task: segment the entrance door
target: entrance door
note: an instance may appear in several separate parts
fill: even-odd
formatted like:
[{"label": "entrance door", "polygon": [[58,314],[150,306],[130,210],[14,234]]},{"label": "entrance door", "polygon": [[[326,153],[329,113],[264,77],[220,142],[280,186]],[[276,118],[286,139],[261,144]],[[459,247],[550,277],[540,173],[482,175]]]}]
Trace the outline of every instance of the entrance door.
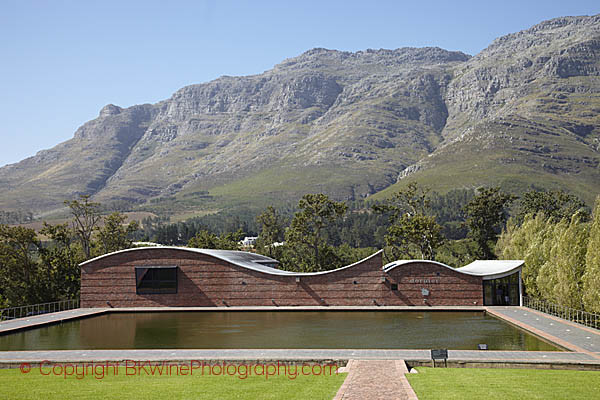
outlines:
[{"label": "entrance door", "polygon": [[519,274],[517,273],[501,278],[489,280],[484,280],[483,283],[484,305],[519,305]]}]

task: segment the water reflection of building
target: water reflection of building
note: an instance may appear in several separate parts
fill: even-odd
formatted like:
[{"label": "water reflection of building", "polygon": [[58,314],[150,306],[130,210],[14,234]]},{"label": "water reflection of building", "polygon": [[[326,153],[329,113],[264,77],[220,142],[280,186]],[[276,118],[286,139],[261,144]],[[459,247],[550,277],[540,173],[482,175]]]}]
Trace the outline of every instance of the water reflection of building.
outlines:
[{"label": "water reflection of building", "polygon": [[278,261],[258,254],[236,251],[195,249],[176,247],[148,247],[124,250],[99,257],[81,264],[81,307],[213,306],[310,306],[435,305],[464,306],[499,305],[517,305],[521,303],[522,288],[520,276],[523,261],[517,260],[476,261],[464,267],[456,269],[437,262],[425,260],[400,260],[382,266],[382,255],[380,251],[361,261],[336,270],[311,273],[296,273],[277,269]]}]

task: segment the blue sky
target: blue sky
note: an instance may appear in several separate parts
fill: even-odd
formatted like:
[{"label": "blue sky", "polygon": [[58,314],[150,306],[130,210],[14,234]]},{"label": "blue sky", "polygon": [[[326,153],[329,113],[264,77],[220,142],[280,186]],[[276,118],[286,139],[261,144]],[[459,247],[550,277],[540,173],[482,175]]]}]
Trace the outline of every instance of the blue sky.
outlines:
[{"label": "blue sky", "polygon": [[97,116],[101,106],[111,103],[124,107],[163,100],[185,85],[209,81],[222,75],[245,75],[261,73],[283,60],[315,47],[353,51],[365,49],[434,46],[475,54],[484,48],[496,37],[527,28],[543,20],[566,15],[591,15],[600,13],[598,1],[511,1],[401,1],[352,0],[340,1],[226,1],[125,1],[49,1],[4,0],[0,9],[0,139],[0,165],[15,162],[71,138],[78,126]]}]

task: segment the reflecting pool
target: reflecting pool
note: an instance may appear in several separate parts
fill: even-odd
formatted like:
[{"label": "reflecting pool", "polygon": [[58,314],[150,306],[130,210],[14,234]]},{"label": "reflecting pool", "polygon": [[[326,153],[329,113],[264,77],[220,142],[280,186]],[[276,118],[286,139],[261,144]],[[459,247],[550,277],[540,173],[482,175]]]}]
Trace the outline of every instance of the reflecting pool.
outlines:
[{"label": "reflecting pool", "polygon": [[116,349],[210,349],[257,348],[380,349],[421,349],[440,348],[476,350],[479,343],[486,343],[490,350],[509,350],[554,351],[558,348],[504,322],[481,312],[413,312],[377,311],[373,312],[353,311],[228,311],[218,312],[190,311],[186,312],[150,312],[128,313],[117,312],[62,323],[6,335],[0,337],[0,350]]}]

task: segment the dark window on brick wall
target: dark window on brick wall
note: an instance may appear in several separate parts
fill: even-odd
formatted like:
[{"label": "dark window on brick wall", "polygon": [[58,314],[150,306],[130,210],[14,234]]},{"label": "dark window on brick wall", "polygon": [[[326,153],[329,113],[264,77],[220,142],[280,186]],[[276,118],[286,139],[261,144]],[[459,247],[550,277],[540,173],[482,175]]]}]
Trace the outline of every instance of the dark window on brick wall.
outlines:
[{"label": "dark window on brick wall", "polygon": [[397,291],[398,289],[398,285],[397,283],[394,283],[390,284],[390,289],[393,291]]},{"label": "dark window on brick wall", "polygon": [[149,267],[135,267],[136,281],[136,292],[138,295],[151,294],[173,294],[177,293],[177,266],[151,266]]}]

